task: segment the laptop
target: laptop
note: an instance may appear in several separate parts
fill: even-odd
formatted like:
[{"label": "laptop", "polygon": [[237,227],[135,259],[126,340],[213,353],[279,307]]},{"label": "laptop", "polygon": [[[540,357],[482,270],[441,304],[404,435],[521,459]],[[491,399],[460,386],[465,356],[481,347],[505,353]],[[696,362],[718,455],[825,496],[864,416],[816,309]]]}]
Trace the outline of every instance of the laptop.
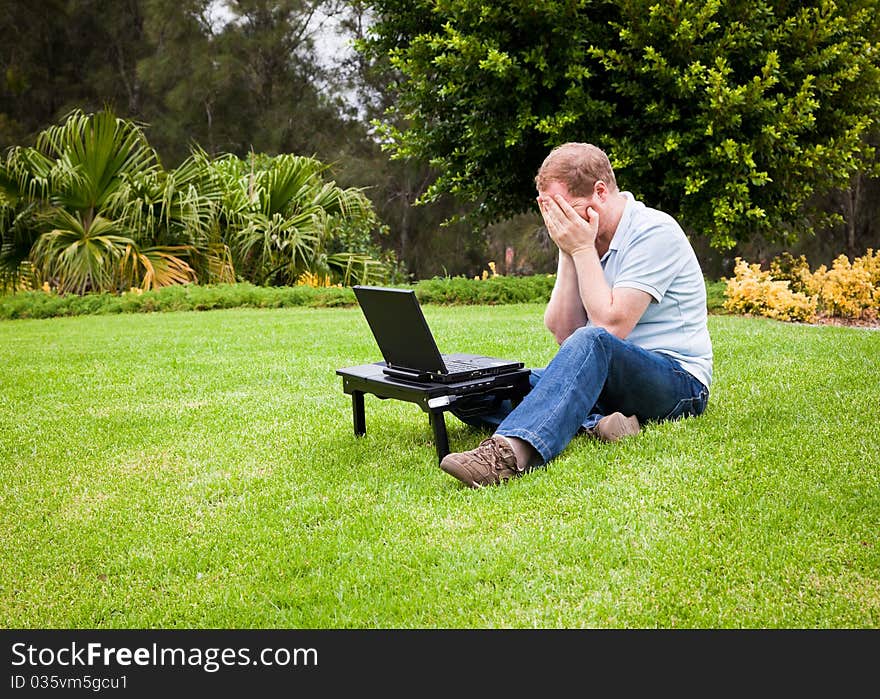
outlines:
[{"label": "laptop", "polygon": [[523,363],[514,361],[472,354],[441,354],[424,316],[414,290],[356,285],[353,290],[385,361],[384,373],[388,376],[409,381],[447,383],[465,381],[486,376],[494,376],[523,369]]}]

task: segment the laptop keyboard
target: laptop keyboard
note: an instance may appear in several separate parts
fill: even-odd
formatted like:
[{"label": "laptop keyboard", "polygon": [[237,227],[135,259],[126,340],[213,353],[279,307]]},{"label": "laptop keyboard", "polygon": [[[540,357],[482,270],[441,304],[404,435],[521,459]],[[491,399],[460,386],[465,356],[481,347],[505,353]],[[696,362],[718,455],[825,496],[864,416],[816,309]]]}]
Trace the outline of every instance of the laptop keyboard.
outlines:
[{"label": "laptop keyboard", "polygon": [[449,372],[454,372],[471,370],[481,368],[479,365],[473,362],[462,360],[443,360]]}]

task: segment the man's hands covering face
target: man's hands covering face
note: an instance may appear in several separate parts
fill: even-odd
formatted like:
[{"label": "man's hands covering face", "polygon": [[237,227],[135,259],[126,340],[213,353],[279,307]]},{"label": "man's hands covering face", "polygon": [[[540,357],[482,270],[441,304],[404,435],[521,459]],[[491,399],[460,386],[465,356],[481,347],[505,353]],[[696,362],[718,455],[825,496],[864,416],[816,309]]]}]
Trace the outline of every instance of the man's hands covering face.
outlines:
[{"label": "man's hands covering face", "polygon": [[549,235],[560,250],[565,253],[572,255],[595,248],[596,239],[598,232],[599,214],[592,207],[588,207],[586,211],[587,219],[582,218],[572,206],[560,194],[554,195],[539,195],[537,199],[542,216]]}]

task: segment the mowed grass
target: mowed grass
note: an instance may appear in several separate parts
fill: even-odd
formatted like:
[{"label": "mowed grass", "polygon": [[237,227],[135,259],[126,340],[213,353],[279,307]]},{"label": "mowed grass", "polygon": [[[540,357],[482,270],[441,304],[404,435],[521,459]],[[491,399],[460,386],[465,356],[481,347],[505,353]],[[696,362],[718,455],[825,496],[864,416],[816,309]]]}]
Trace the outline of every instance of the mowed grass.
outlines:
[{"label": "mowed grass", "polygon": [[[469,491],[438,469],[427,417],[416,405],[366,396],[367,436],[355,439],[350,405],[335,369],[380,359],[359,309],[291,309],[107,316],[0,323],[0,622],[6,628],[461,628],[540,627],[659,628],[880,627],[880,333],[861,329],[806,326],[727,316],[710,318],[717,363],[709,410],[698,419],[647,426],[637,437],[610,446],[579,437],[550,465],[500,487]],[[522,359],[530,366],[545,366],[555,351],[538,305],[424,308],[444,351],[471,351]],[[469,449],[485,436],[448,416],[451,448]]]}]

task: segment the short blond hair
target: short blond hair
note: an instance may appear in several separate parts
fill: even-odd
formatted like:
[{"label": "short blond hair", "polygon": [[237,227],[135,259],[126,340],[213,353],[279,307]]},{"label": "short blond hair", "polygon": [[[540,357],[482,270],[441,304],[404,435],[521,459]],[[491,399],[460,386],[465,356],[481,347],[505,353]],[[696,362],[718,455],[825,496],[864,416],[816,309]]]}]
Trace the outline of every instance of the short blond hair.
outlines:
[{"label": "short blond hair", "polygon": [[575,196],[591,196],[596,182],[602,180],[611,192],[617,192],[616,179],[608,157],[600,148],[588,143],[569,142],[555,148],[546,156],[535,177],[535,183],[538,190],[543,191],[551,181],[557,181],[566,185],[570,193]]}]

